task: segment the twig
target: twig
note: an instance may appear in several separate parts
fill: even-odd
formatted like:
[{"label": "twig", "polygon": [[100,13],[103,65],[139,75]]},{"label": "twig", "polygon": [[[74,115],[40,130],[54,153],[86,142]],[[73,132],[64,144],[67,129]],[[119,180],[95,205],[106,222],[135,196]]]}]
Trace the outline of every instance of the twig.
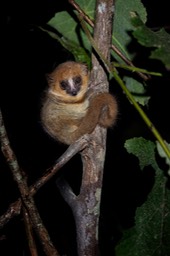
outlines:
[{"label": "twig", "polygon": [[[68,1],[78,12],[83,19],[93,28],[94,28],[94,23],[90,18],[81,8],[75,1],[76,0],[68,0]],[[132,62],[125,56],[122,53],[115,45],[111,44],[111,48],[125,63],[130,66],[136,68]],[[142,79],[146,81],[146,80],[150,79],[150,78],[149,74],[148,76],[142,73],[143,72],[136,71],[136,72]]]},{"label": "twig", "polygon": [[36,193],[38,189],[39,189],[59,171],[71,158],[86,147],[89,139],[87,135],[84,135],[78,140],[74,143],[69,146],[68,148],[63,154],[56,162],[56,163],[52,168],[47,170],[43,176],[34,184],[30,187],[30,191],[31,195]]},{"label": "twig", "polygon": [[59,256],[59,255],[52,243],[49,236],[47,231],[43,224],[37,209],[34,202],[32,195],[29,193],[29,189],[27,185],[26,177],[27,176],[23,175],[23,171],[19,167],[17,159],[10,145],[9,141],[3,121],[1,110],[0,111],[0,132],[1,148],[2,152],[4,155],[13,175],[13,177],[17,184],[21,195],[21,199],[27,211],[28,211],[29,217],[43,247],[45,254],[51,256]]},{"label": "twig", "polygon": [[[159,132],[140,106],[136,101],[130,92],[127,88],[123,81],[119,75],[115,67],[112,66],[112,63],[111,63],[105,58],[103,54],[98,47],[96,43],[90,33],[84,21],[82,20],[81,19],[81,24],[86,33],[87,34],[92,46],[102,61],[109,73],[111,73],[124,92],[129,100],[134,106],[144,121],[155,137],[159,142],[165,152],[169,159],[170,157],[170,151],[168,147],[162,137]],[[159,75],[159,73],[156,74]]]},{"label": "twig", "polygon": [[21,199],[19,198],[18,200],[10,204],[10,205],[7,210],[0,218],[0,229],[4,227],[12,218],[20,214],[21,208]]},{"label": "twig", "polygon": [[25,207],[23,207],[23,213],[25,226],[27,238],[28,238],[28,243],[31,256],[38,256],[37,248],[36,245],[33,234],[32,224],[31,224],[29,216],[27,210],[26,211]]},{"label": "twig", "polygon": [[56,184],[60,192],[64,199],[72,209],[75,209],[76,199],[77,198],[69,184],[64,180],[65,179],[60,178],[56,181]]},{"label": "twig", "polygon": [[94,27],[94,23],[93,22],[90,18],[81,8],[74,0],[68,0],[68,1],[78,12],[88,24],[92,27]]},{"label": "twig", "polygon": [[[87,146],[88,142],[88,135],[87,137],[86,135],[81,138],[75,143],[69,146],[69,147],[60,158],[59,158],[54,166],[46,171],[44,175],[29,188],[29,192],[31,196],[35,194],[38,190],[52,178],[61,168],[63,166],[76,154],[82,150]],[[3,214],[0,218],[0,228],[2,228],[15,216],[19,215],[21,210],[21,199],[19,198],[18,200],[11,204],[5,214]]]}]

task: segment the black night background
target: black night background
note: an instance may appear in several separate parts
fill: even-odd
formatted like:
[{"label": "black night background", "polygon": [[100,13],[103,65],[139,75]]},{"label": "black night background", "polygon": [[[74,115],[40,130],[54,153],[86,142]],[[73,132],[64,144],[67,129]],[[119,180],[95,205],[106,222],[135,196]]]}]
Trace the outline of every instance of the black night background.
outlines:
[{"label": "black night background", "polygon": [[[6,1],[1,9],[2,28],[1,37],[1,60],[2,80],[0,88],[0,105],[11,144],[20,165],[27,175],[30,185],[40,177],[46,169],[52,166],[57,159],[67,147],[57,143],[44,132],[40,120],[40,110],[43,93],[47,85],[46,76],[55,66],[64,61],[73,59],[72,55],[53,39],[39,29],[38,26],[44,26],[57,11],[69,10],[70,6],[66,1],[59,1],[55,0],[43,1]],[[106,255],[114,255],[114,246],[120,237],[120,226],[127,228],[133,225],[135,209],[144,201],[153,184],[153,170],[145,170],[142,174],[139,170],[138,161],[126,152],[123,146],[125,140],[133,136],[144,136],[148,139],[153,137],[134,108],[129,104],[119,87],[115,85],[114,92],[118,100],[120,112],[117,124],[113,131],[108,130],[108,143],[105,167],[102,202],[101,209],[100,234],[102,242],[101,251]],[[74,223],[71,211],[56,188],[55,179],[62,174],[70,183],[74,191],[78,194],[81,178],[81,160],[79,155],[71,160],[61,171],[36,194],[35,200],[41,216],[54,243],[62,255],[76,256],[75,233]],[[157,71],[162,71],[166,74],[162,83],[164,90],[160,90],[160,78],[154,78],[154,88],[149,86],[150,94],[152,95],[148,112],[154,124],[165,138],[170,142],[170,127],[167,114],[167,108],[169,97],[169,75],[160,62],[153,62],[145,63],[149,50],[143,51],[139,46],[139,65]],[[28,255],[26,237],[24,227],[19,215],[11,220],[0,232],[0,255]],[[6,211],[10,203],[14,202],[19,197],[19,192],[8,167],[2,154],[0,152],[0,215]],[[148,12],[148,26],[156,29],[164,26],[170,32],[170,19],[168,1],[142,0]]]}]

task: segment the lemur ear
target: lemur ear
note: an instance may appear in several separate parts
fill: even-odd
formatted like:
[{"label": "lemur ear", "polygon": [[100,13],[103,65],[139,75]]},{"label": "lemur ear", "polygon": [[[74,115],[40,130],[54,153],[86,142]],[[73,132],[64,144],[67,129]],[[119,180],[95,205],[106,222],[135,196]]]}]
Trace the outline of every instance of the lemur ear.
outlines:
[{"label": "lemur ear", "polygon": [[81,64],[82,66],[82,70],[85,76],[86,75],[87,75],[89,71],[88,68],[87,64],[83,64],[85,63]]}]

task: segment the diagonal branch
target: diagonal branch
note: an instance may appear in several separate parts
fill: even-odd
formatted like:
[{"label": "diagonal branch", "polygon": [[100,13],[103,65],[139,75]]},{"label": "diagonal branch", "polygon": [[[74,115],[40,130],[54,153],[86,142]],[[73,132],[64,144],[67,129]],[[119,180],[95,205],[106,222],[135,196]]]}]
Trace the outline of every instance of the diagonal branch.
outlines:
[{"label": "diagonal branch", "polygon": [[22,203],[24,204],[24,207],[27,211],[32,224],[38,236],[43,247],[45,254],[51,256],[59,256],[59,255],[52,243],[49,236],[47,231],[43,224],[35,204],[32,196],[29,192],[29,189],[27,185],[26,177],[20,167],[19,167],[17,159],[10,145],[6,131],[3,121],[2,114],[0,110],[0,129],[1,149],[3,154],[9,166],[12,173],[14,179],[18,186],[21,196]]},{"label": "diagonal branch", "polygon": [[[88,138],[86,135],[81,138],[75,143],[69,146],[69,147],[60,158],[59,158],[54,166],[46,171],[44,175],[29,188],[29,192],[31,196],[35,194],[38,190],[52,178],[72,157],[85,148],[88,143]],[[4,228],[2,227],[7,224],[12,218],[20,214],[21,208],[21,199],[19,198],[18,200],[14,202],[9,206],[7,210],[0,218],[0,228]]]}]

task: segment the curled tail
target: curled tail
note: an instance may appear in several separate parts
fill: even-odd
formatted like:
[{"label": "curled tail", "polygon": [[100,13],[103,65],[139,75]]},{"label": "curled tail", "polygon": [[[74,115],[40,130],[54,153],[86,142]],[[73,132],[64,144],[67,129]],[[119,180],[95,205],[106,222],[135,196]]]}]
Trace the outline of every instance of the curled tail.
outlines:
[{"label": "curled tail", "polygon": [[98,120],[100,126],[107,128],[113,126],[115,124],[118,112],[118,107],[116,99],[110,94],[108,93],[103,93],[98,95],[98,104],[100,104],[100,115],[99,122]]},{"label": "curled tail", "polygon": [[110,127],[115,123],[118,111],[117,103],[116,100],[111,94],[107,93],[101,93],[91,98],[88,110],[86,114],[82,120],[80,126],[71,134],[70,135],[70,140],[73,141],[77,140],[77,139],[85,134],[90,134],[95,128],[98,123],[101,126],[106,128]]}]

